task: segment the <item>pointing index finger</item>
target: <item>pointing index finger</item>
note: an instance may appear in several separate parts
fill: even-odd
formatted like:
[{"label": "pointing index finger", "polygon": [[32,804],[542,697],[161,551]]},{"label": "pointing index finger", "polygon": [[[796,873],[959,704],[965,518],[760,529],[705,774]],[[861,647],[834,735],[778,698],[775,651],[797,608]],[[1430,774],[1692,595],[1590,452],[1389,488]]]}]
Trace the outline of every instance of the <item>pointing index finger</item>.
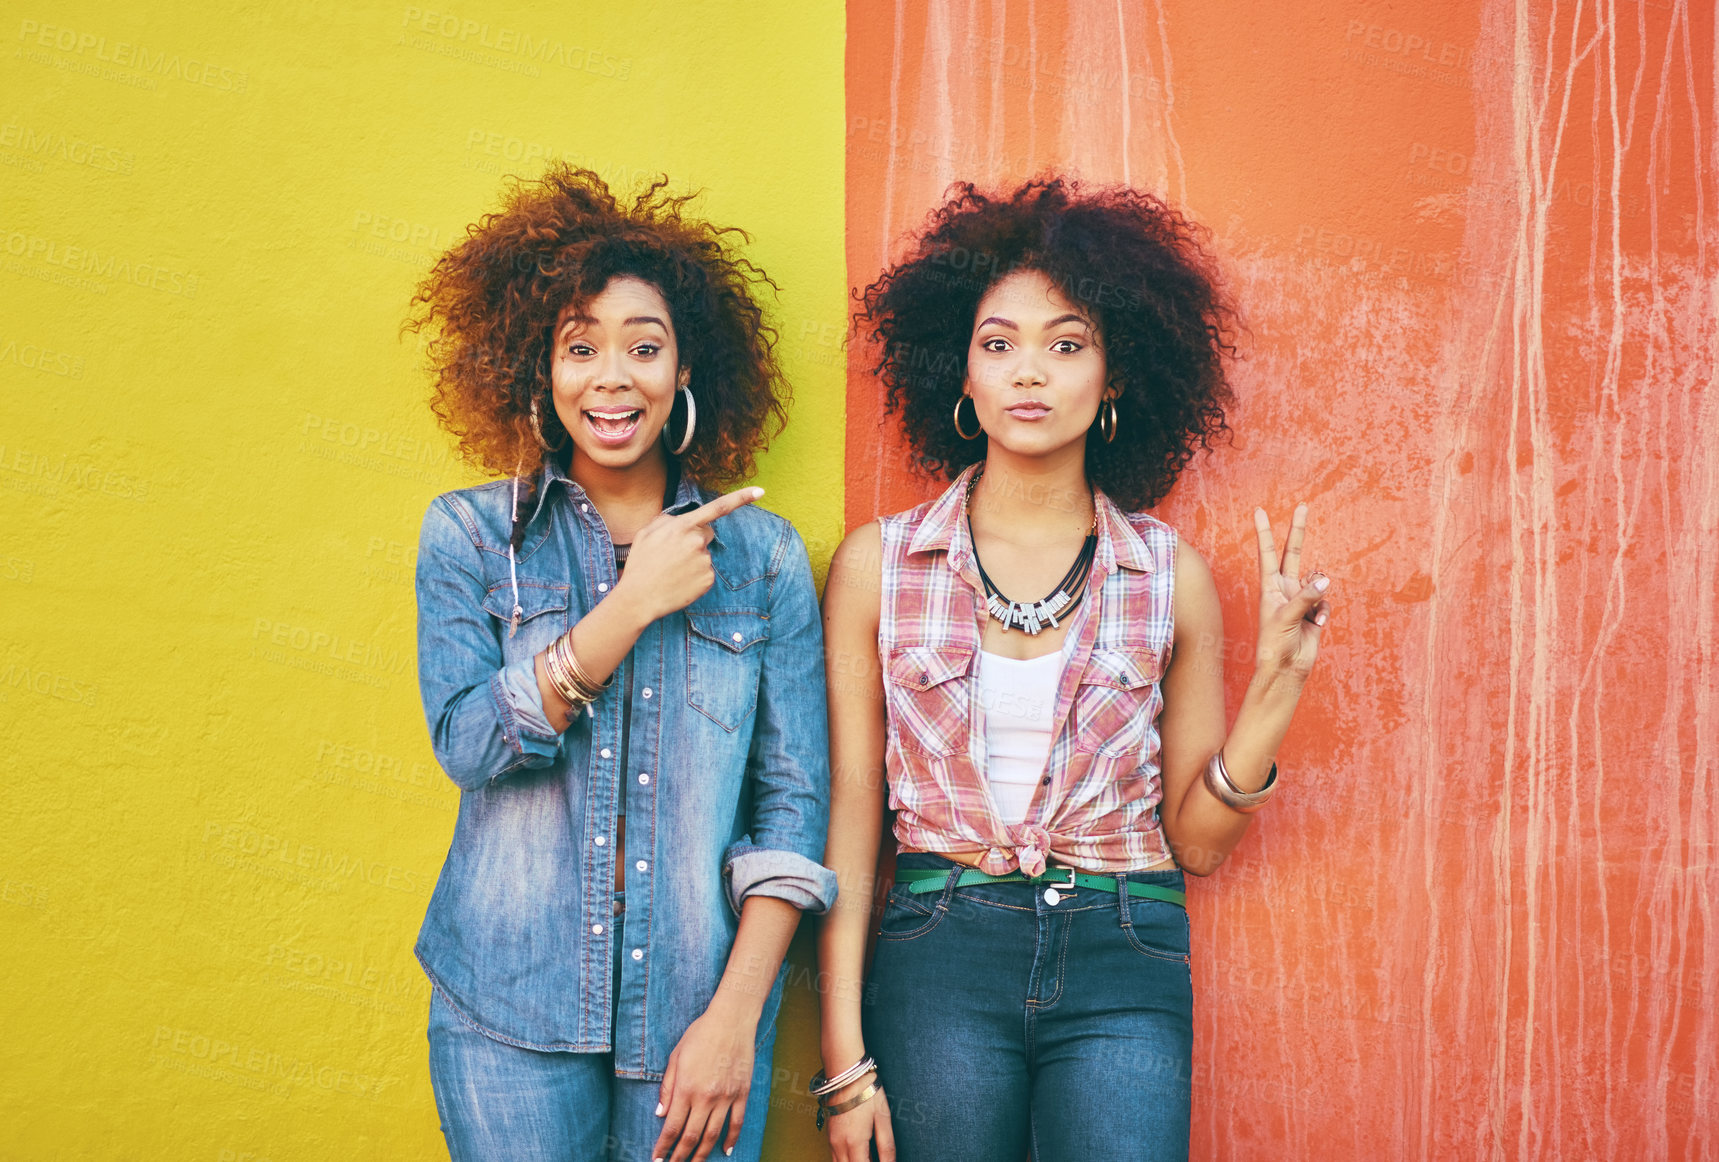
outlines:
[{"label": "pointing index finger", "polygon": [[689,523],[696,525],[706,525],[713,521],[761,498],[764,494],[763,487],[752,486],[739,489],[719,497],[686,514]]}]

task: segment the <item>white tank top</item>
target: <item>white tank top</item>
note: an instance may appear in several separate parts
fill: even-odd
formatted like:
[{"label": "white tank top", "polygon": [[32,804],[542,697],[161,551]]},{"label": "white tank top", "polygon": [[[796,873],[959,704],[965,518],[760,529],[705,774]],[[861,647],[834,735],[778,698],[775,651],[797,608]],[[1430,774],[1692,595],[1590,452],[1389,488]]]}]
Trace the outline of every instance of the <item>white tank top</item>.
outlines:
[{"label": "white tank top", "polygon": [[988,758],[984,769],[1003,823],[1014,826],[1024,822],[1032,799],[1044,773],[1051,748],[1057,690],[1064,660],[1061,650],[1034,659],[1020,660],[980,651],[978,672],[979,694],[984,717]]}]

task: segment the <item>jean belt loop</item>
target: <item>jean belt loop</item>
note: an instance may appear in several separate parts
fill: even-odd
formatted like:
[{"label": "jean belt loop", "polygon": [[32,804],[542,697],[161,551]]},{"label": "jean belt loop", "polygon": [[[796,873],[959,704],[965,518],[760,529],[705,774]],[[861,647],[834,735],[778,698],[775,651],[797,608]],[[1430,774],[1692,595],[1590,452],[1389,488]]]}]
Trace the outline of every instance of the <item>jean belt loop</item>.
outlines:
[{"label": "jean belt loop", "polygon": [[969,869],[957,861],[950,861],[953,865],[950,870],[944,886],[940,893],[936,907],[947,910],[951,898],[956,888],[961,875]]},{"label": "jean belt loop", "polygon": [[1127,874],[1119,872],[1115,874],[1117,897],[1120,920],[1120,926],[1125,929],[1131,928],[1132,922]]}]

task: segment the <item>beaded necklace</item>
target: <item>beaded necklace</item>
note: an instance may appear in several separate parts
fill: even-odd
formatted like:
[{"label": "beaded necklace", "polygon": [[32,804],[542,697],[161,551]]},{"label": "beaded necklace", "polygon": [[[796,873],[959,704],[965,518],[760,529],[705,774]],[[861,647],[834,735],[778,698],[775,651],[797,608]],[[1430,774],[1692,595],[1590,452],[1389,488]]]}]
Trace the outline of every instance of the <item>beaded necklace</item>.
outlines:
[{"label": "beaded necklace", "polygon": [[971,504],[973,492],[983,472],[974,475],[967,488],[966,504],[969,539],[973,546],[973,559],[986,593],[986,609],[991,617],[1002,624],[1004,631],[1017,627],[1030,635],[1037,635],[1047,626],[1059,626],[1058,617],[1078,606],[1086,591],[1086,582],[1096,550],[1097,507],[1094,502],[1093,523],[1072,566],[1049,595],[1037,601],[1019,602],[1004,596],[987,574],[980,559],[971,524]]}]

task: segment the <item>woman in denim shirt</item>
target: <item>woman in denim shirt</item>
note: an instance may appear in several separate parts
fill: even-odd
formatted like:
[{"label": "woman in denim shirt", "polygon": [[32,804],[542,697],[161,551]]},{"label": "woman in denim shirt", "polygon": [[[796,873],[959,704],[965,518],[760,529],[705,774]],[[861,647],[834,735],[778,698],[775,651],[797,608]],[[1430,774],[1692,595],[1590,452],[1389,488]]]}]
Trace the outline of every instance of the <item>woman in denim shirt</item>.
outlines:
[{"label": "woman in denim shirt", "polygon": [[562,166],[511,191],[506,203],[442,258],[418,291],[412,327],[430,330],[436,413],[473,461],[512,478],[448,493],[434,500],[423,523],[417,571],[420,685],[437,760],[463,791],[455,834],[415,950],[433,984],[429,1024],[431,1077],[445,1136],[454,1159],[704,1159],[719,1144],[730,1156],[756,1159],[762,1142],[783,956],[802,910],[827,911],[835,878],[818,863],[826,836],[828,771],[820,624],[807,552],[789,522],[751,506],[761,488],[715,496],[700,485],[747,476],[785,395],[754,295],[769,279],[730,249],[731,232],[689,219],[660,182],[625,205],[592,172]]}]

